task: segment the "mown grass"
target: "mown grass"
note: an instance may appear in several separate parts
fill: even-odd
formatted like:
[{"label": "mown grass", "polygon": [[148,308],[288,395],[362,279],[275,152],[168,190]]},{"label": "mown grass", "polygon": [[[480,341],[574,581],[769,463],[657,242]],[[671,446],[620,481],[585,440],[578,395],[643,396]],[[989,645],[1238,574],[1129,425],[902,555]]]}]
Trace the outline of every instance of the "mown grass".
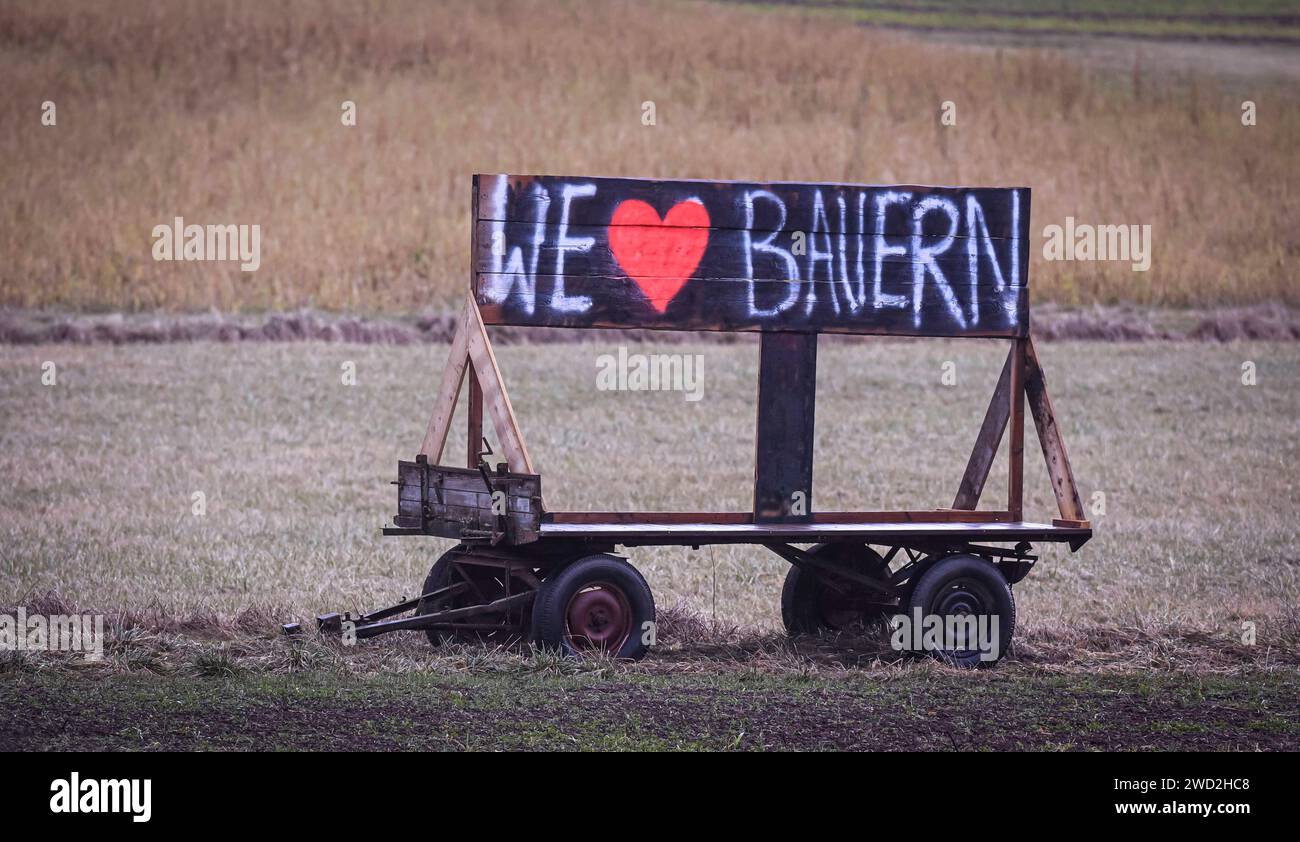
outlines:
[{"label": "mown grass", "polygon": [[[1298,299],[1292,266],[1300,247],[1297,235],[1300,116],[1294,86],[1259,76],[1220,78],[1213,62],[1198,60],[1174,72],[1134,52],[1093,64],[1050,49],[978,49],[845,24],[843,15],[693,2],[482,2],[358,4],[336,0],[303,0],[271,5],[237,0],[103,4],[56,0],[0,7],[0,160],[6,186],[0,201],[0,305],[104,309],[258,309],[310,305],[339,310],[404,312],[446,305],[466,283],[470,173],[495,171],[777,180],[1029,185],[1036,230],[1071,216],[1084,223],[1152,225],[1153,269],[1141,275],[1124,263],[1045,263],[1035,245],[1032,273],[1036,301],[1202,305]],[[154,262],[150,231],[179,214],[189,222],[257,224],[262,228],[262,268],[243,274],[234,264]],[[1258,125],[1242,126],[1244,100],[1257,102]],[[357,104],[357,126],[341,125],[342,102]],[[42,102],[57,106],[57,126],[41,125]],[[956,104],[957,126],[939,123],[944,102]],[[645,101],[655,102],[657,124],[641,124]]]},{"label": "mown grass", "polygon": [[[370,608],[414,592],[447,540],[380,537],[394,511],[395,461],[413,456],[422,437],[445,347],[273,344],[7,348],[0,361],[0,608],[37,602],[132,614],[143,628],[180,634],[255,633],[325,610]],[[1300,350],[1295,344],[1053,344],[1042,347],[1048,381],[1097,537],[1078,554],[1047,546],[1034,574],[1017,587],[1025,659],[1174,667],[1290,657],[1300,632],[1300,529],[1296,517]],[[600,344],[501,347],[498,355],[551,510],[749,510],[751,503],[756,344],[631,348],[703,355],[704,399],[689,404],[679,392],[597,392],[596,357],[614,349]],[[820,351],[814,507],[825,511],[949,506],[1004,353],[1001,342],[836,343],[828,340]],[[645,572],[661,607],[679,606],[747,634],[774,632],[784,561],[755,547],[637,548],[629,556]],[[1050,519],[1055,507],[1030,426],[1026,465],[1027,513]],[[983,505],[994,508],[1005,497],[1005,465],[998,460]],[[458,462],[464,446],[463,419],[456,419],[447,461]],[[1243,623],[1255,623],[1258,643],[1241,656]],[[728,633],[714,629],[685,635],[724,644]],[[56,364],[57,385],[41,385],[44,362]],[[1258,386],[1241,384],[1245,361],[1254,362]],[[948,361],[956,364],[956,386],[939,380]],[[356,386],[341,382],[346,362],[356,364]],[[752,660],[743,645],[718,657]],[[206,513],[195,515],[195,493],[202,493]]]}]

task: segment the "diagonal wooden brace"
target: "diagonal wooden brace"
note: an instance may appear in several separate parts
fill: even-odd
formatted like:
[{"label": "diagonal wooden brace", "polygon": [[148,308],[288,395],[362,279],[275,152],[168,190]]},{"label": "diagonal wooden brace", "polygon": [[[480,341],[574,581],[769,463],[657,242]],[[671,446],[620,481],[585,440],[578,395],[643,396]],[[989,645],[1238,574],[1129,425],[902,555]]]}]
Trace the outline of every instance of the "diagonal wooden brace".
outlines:
[{"label": "diagonal wooden brace", "polygon": [[466,307],[462,309],[446,362],[433,413],[428,424],[419,454],[428,457],[430,462],[437,464],[443,451],[454,411],[469,360],[467,350],[469,316],[467,310],[473,303],[467,296]]},{"label": "diagonal wooden brace", "polygon": [[1010,412],[1011,366],[1015,353],[1014,346],[1005,362],[970,457],[952,508],[964,510],[974,510],[977,506],[1008,423]]},{"label": "diagonal wooden brace", "polygon": [[1026,340],[1025,347],[1024,374],[1025,393],[1042,448],[1048,472],[1061,516],[1064,520],[1086,523],[1086,519],[1063,440],[1048,393],[1043,373],[1032,340]]},{"label": "diagonal wooden brace", "polygon": [[[462,384],[468,369],[479,387],[471,390],[470,429],[475,430],[476,397],[488,412],[501,445],[510,471],[518,473],[535,473],[489,340],[476,303],[472,297],[467,296],[444,369],[436,403],[419,452],[436,465],[441,459]],[[472,453],[478,448],[478,442],[474,441],[469,444]]]},{"label": "diagonal wooden brace", "polygon": [[[975,510],[1014,407],[1012,365],[1018,355],[1021,359],[1023,389],[1038,435],[1062,520],[1067,525],[1088,525],[1063,440],[1048,394],[1043,371],[1031,338],[1013,344],[991,400],[953,505],[954,509]],[[1011,497],[1017,496],[1013,487]]]}]

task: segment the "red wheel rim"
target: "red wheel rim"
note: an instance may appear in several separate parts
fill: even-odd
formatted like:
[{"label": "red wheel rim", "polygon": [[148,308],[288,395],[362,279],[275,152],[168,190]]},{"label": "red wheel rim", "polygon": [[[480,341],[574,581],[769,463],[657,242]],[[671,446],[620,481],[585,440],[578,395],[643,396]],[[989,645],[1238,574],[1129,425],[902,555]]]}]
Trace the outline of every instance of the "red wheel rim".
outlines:
[{"label": "red wheel rim", "polygon": [[605,582],[595,582],[586,586],[570,599],[565,612],[567,640],[576,649],[596,650],[612,653],[620,651],[630,635],[632,623],[632,613],[630,605],[624,592],[616,586]]}]

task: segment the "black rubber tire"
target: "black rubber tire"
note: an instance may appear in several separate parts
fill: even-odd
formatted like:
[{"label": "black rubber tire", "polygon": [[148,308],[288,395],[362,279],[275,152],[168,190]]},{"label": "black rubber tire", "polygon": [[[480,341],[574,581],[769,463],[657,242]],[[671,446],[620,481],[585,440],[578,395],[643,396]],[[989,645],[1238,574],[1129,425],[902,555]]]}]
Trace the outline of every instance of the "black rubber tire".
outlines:
[{"label": "black rubber tire", "polygon": [[[918,608],[923,617],[929,615],[987,614],[998,632],[994,658],[985,659],[978,650],[932,651],[928,653],[940,660],[964,668],[990,667],[1008,651],[1015,628],[1016,616],[1014,596],[1010,585],[994,564],[977,556],[963,554],[948,556],[936,561],[919,576],[907,601],[906,615],[911,622]],[[944,602],[961,604],[975,610],[944,610]]]},{"label": "black rubber tire", "polygon": [[[452,557],[460,551],[462,547],[458,547],[443,554],[431,567],[422,586],[421,595],[429,593],[437,589],[447,586],[450,582]],[[430,629],[425,631],[426,637],[433,646],[439,647],[454,640],[456,635]],[[422,602],[416,607],[415,615],[421,615],[433,612],[433,606],[427,606]]]},{"label": "black rubber tire", "polygon": [[656,612],[652,592],[639,571],[625,560],[608,554],[598,554],[581,558],[567,565],[543,581],[533,605],[532,616],[532,635],[534,643],[541,648],[562,652],[573,657],[580,657],[587,651],[570,638],[567,615],[573,598],[599,583],[614,588],[624,595],[629,616],[626,636],[611,656],[620,659],[639,660],[646,654],[652,641]]},{"label": "black rubber tire", "polygon": [[[829,633],[848,631],[857,624],[866,627],[894,612],[896,608],[883,602],[878,605],[868,605],[861,612],[844,610],[832,611],[827,601],[836,595],[815,572],[791,565],[784,582],[781,597],[782,620],[790,635]],[[882,557],[868,546],[841,542],[815,545],[809,552],[813,555],[832,559],[866,575],[883,579],[888,577],[887,568]],[[849,613],[853,614],[852,620],[844,617]]]}]

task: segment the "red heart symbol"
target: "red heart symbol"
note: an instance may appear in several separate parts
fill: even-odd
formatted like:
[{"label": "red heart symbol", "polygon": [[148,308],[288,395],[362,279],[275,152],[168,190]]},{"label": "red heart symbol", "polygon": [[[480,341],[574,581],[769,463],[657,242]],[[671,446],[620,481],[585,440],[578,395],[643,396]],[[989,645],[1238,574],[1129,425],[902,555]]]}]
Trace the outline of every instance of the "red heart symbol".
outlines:
[{"label": "red heart symbol", "polygon": [[707,247],[710,221],[707,210],[699,200],[691,199],[676,204],[662,220],[652,206],[640,200],[626,200],[617,207],[608,225],[608,240],[614,256],[627,275],[639,286],[653,307],[661,313],[665,312],[669,303],[695,271]]}]

